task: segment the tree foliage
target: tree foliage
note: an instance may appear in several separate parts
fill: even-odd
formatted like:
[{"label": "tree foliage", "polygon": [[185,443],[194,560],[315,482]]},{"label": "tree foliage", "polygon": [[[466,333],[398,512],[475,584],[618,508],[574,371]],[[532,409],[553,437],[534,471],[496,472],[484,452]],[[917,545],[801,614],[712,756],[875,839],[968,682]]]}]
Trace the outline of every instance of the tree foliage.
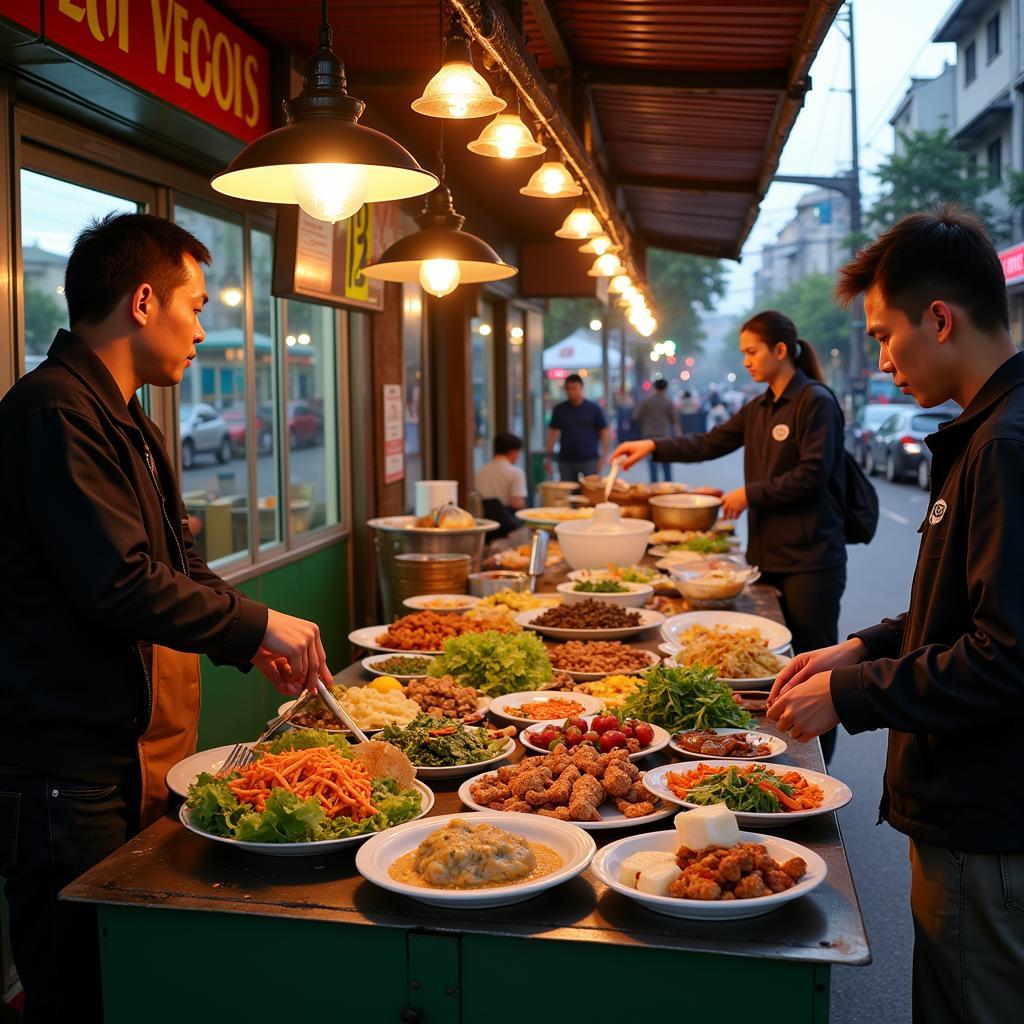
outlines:
[{"label": "tree foliage", "polygon": [[969,173],[966,153],[955,148],[946,127],[933,131],[918,131],[899,134],[904,152],[891,154],[880,164],[876,173],[883,191],[865,216],[865,223],[871,229],[878,232],[886,230],[907,214],[926,211],[944,202],[952,202],[971,210],[981,218],[995,239],[1001,238],[1008,228],[981,198],[992,187],[987,176]]}]

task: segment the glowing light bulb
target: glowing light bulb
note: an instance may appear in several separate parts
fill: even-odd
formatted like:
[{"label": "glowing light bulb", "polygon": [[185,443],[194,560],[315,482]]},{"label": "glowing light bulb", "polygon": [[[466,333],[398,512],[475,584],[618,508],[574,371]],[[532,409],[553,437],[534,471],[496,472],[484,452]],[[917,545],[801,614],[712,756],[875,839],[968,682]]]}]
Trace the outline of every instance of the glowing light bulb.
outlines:
[{"label": "glowing light bulb", "polygon": [[293,188],[298,205],[310,216],[316,219],[332,223],[346,219],[353,215],[366,201],[368,178],[366,167],[358,165],[324,163],[297,165],[293,170]]},{"label": "glowing light bulb", "polygon": [[419,281],[424,290],[437,297],[442,297],[453,292],[460,282],[461,274],[457,261],[448,259],[429,259],[422,262],[419,273]]},{"label": "glowing light bulb", "polygon": [[229,307],[237,307],[243,300],[243,294],[240,288],[232,286],[227,286],[220,293],[220,298],[223,303]]},{"label": "glowing light bulb", "polygon": [[480,325],[479,330],[479,334],[482,336],[489,336],[492,332],[492,327],[488,324],[485,323]]},{"label": "glowing light bulb", "polygon": [[595,253],[599,256],[604,255],[611,246],[611,239],[606,235],[601,235],[591,240],[591,244]]},{"label": "glowing light bulb", "polygon": [[612,276],[620,266],[619,260],[617,255],[610,253],[606,253],[597,257],[594,266],[604,276]]}]

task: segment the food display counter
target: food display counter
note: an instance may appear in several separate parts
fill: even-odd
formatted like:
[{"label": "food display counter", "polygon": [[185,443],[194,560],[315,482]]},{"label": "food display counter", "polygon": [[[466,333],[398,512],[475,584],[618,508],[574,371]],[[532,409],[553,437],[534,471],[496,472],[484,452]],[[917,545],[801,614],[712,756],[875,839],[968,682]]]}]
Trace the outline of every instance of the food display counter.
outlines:
[{"label": "food display counter", "polygon": [[[817,852],[827,864],[827,880],[811,893],[763,916],[737,921],[705,922],[664,917],[605,887],[590,871],[519,904],[484,911],[431,908],[366,882],[354,868],[355,851],[304,857],[267,857],[228,848],[188,832],[169,814],[67,888],[62,897],[95,904],[100,928],[106,1020],[114,1024],[145,1018],[151,1022],[308,1019],[503,1024],[670,1014],[688,1019],[737,1013],[756,1016],[759,1024],[828,1021],[830,965],[869,963],[869,947],[838,823],[832,813],[784,827],[780,834]],[[462,813],[457,780],[431,782],[436,797],[431,816],[445,820]],[[782,621],[774,590],[752,586],[735,607]],[[819,744],[792,744],[776,764],[823,770]],[[337,681],[348,686],[370,678],[358,663],[338,674]],[[591,833],[599,847],[632,831],[619,829]],[[646,769],[673,759],[666,750],[639,762]],[[655,651],[659,639],[652,631],[639,644]],[[651,831],[672,828],[670,819],[647,827]]]}]

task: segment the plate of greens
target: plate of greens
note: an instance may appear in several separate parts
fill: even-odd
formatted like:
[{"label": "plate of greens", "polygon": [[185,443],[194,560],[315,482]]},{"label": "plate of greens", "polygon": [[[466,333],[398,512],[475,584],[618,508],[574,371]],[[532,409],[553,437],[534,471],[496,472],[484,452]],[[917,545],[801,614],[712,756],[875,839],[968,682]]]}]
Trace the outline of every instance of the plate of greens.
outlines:
[{"label": "plate of greens", "polygon": [[178,815],[185,828],[210,840],[253,852],[277,856],[299,856],[340,851],[388,828],[425,816],[435,802],[432,791],[415,777],[415,769],[405,754],[388,744],[371,742],[352,746],[343,738],[312,730],[287,733],[258,749],[260,756],[253,764],[222,777],[203,771],[192,785]]},{"label": "plate of greens", "polygon": [[481,633],[470,633],[447,640],[443,654],[433,660],[428,670],[428,676],[436,678],[450,675],[459,685],[475,687],[481,696],[488,698],[528,690],[542,689],[554,680],[554,675],[544,643],[532,632],[506,633],[488,631]]},{"label": "plate of greens", "polygon": [[433,779],[447,779],[465,776],[503,760],[516,750],[515,739],[507,735],[492,739],[485,727],[468,727],[463,721],[420,714],[407,726],[387,726],[378,738],[390,743],[407,755],[414,766],[418,778]]},{"label": "plate of greens", "polygon": [[725,727],[752,728],[755,720],[739,706],[728,683],[718,679],[714,669],[698,666],[685,668],[659,665],[643,673],[643,683],[630,693],[620,710],[622,715],[661,726],[671,734],[696,729]]}]

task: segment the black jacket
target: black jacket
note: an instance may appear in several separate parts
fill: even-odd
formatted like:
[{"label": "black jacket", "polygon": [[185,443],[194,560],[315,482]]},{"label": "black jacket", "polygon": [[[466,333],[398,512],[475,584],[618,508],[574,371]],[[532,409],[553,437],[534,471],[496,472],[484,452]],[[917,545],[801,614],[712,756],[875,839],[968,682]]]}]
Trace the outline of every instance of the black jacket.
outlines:
[{"label": "black jacket", "polygon": [[749,506],[748,561],[769,573],[799,573],[835,568],[846,563],[845,532],[843,510],[845,483],[843,456],[843,416],[836,401],[828,389],[798,371],[776,401],[770,390],[745,404],[733,417],[707,433],[657,440],[654,458],[660,461],[698,462],[718,458],[743,446],[745,486]]},{"label": "black jacket", "polygon": [[71,333],[60,331],[45,362],[21,380],[0,400],[0,665],[0,762],[84,781],[111,783],[129,779],[137,763],[136,741],[148,724],[152,697],[146,656],[152,643],[209,656],[246,666],[259,647],[267,624],[267,607],[245,598],[212,572],[195,552],[175,474],[158,433],[134,396],[127,406],[113,378],[95,355]]},{"label": "black jacket", "polygon": [[907,614],[858,633],[873,660],[831,673],[831,695],[841,722],[852,733],[888,726],[890,730],[881,815],[906,835],[952,849],[979,852],[1024,851],[1024,800],[1019,753],[1024,737],[1024,392],[1024,354],[1016,354],[992,376],[963,413],[926,440],[933,454],[931,494]]}]

